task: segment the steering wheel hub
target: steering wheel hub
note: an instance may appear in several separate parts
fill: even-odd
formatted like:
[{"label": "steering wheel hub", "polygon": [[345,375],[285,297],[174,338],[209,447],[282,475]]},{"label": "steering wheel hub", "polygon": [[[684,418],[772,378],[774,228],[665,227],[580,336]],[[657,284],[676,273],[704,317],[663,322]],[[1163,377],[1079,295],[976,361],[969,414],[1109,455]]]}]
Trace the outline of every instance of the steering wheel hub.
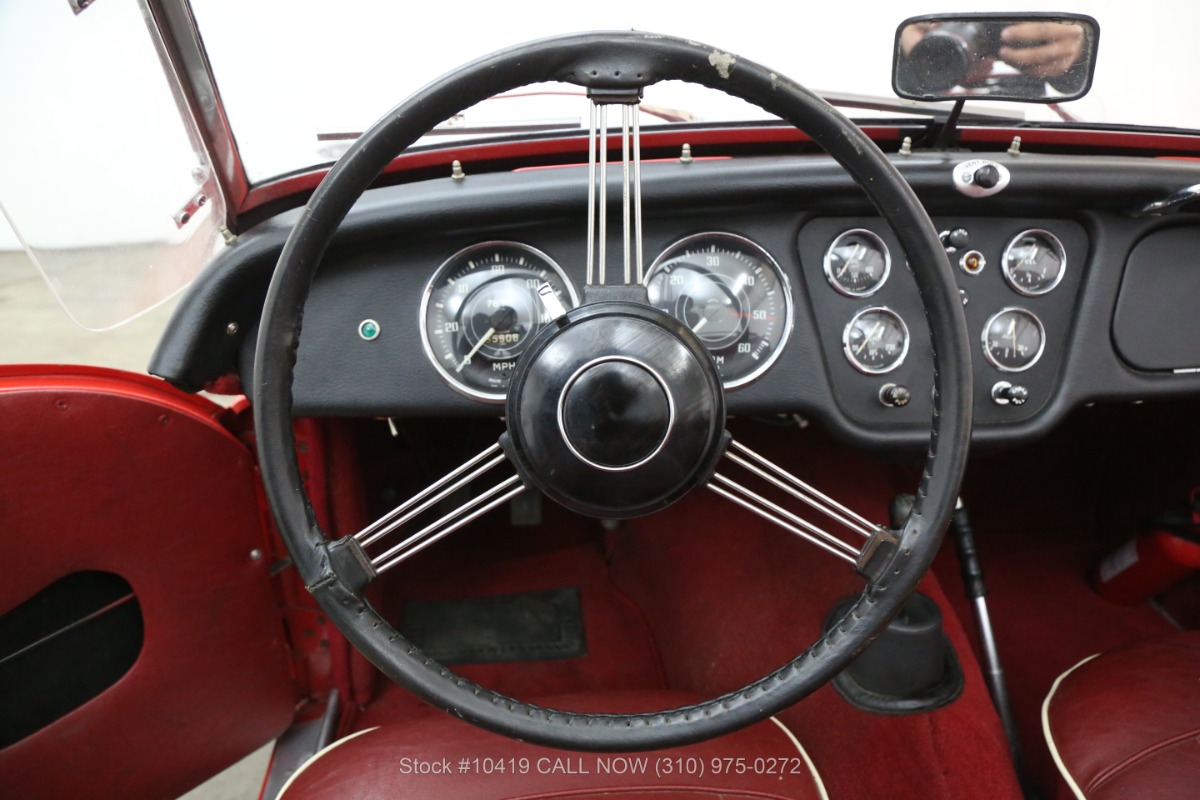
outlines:
[{"label": "steering wheel hub", "polygon": [[724,449],[724,400],[717,368],[701,342],[681,323],[659,310],[635,302],[602,301],[571,310],[536,337],[511,378],[507,404],[508,432],[503,444],[526,481],[566,507],[595,517],[622,518],[642,515],[664,508],[707,479]]},{"label": "steering wheel hub", "polygon": [[611,356],[584,364],[569,381],[559,401],[559,423],[567,445],[577,457],[600,470],[622,470],[634,468],[651,458],[661,449],[674,422],[674,401],[662,378],[648,365],[629,357]]}]

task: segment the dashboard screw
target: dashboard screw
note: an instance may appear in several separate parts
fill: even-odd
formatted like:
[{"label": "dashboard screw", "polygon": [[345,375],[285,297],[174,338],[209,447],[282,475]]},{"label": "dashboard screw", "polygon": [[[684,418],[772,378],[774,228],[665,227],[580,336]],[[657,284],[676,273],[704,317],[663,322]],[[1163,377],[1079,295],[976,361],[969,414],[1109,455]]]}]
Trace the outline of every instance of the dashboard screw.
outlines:
[{"label": "dashboard screw", "polygon": [[457,181],[461,181],[465,180],[465,173],[459,160],[453,160],[451,167],[452,171],[451,176],[452,180]]},{"label": "dashboard screw", "polygon": [[233,336],[237,334],[239,330],[239,326],[237,322],[229,322],[226,327],[225,331],[228,336]]},{"label": "dashboard screw", "polygon": [[690,144],[684,143],[682,146],[679,161],[684,164],[688,164],[693,162],[693,158]]}]

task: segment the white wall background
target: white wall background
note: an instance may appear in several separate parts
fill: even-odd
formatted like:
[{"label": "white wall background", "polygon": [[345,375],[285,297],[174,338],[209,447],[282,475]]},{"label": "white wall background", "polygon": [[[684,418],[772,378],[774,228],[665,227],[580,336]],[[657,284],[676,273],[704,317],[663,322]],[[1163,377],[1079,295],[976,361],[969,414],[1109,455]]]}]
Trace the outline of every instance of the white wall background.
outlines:
[{"label": "white wall background", "polygon": [[[777,2],[639,2],[595,6],[551,0],[476,5],[359,0],[271,2],[193,1],[251,176],[265,177],[310,159],[318,128],[364,126],[426,81],[482,53],[542,35],[597,28],[639,28],[695,38],[775,67],[813,88],[890,95],[891,38],[904,17],[963,4],[879,0],[795,4],[783,14]],[[28,237],[74,246],[135,239],[154,229],[185,199],[187,168],[180,166],[178,180],[165,180],[163,163],[187,163],[186,143],[163,115],[169,108],[134,0],[101,0],[77,19],[70,14],[66,0],[2,0],[0,16],[0,198]],[[1155,2],[994,0],[983,9],[1080,11],[1098,18],[1102,31],[1093,95],[1071,106],[1081,118],[1200,127],[1200,71],[1195,56],[1200,38],[1200,4]],[[665,104],[711,109],[713,100],[683,93]],[[17,245],[0,221],[0,248]],[[90,180],[90,188],[76,189],[72,180]]]}]

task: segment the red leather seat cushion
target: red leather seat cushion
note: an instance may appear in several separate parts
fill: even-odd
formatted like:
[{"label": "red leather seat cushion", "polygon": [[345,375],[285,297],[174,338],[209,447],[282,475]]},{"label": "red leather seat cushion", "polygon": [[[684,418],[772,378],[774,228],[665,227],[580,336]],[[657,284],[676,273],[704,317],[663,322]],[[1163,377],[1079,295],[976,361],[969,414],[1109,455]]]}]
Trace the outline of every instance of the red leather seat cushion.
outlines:
[{"label": "red leather seat cushion", "polygon": [[[790,800],[826,797],[804,754],[781,727],[769,720],[713,741],[670,750],[624,755],[569,752],[525,744],[492,734],[449,716],[437,715],[411,722],[386,725],[342,741],[305,765],[282,795],[280,800],[391,800],[401,797],[411,800],[501,800],[505,798],[594,798],[618,796],[624,800],[676,800],[680,798]],[[697,698],[671,691],[601,693],[540,699],[538,704],[580,711],[630,712],[665,709],[695,702]],[[451,774],[414,774],[416,763],[449,765]]]},{"label": "red leather seat cushion", "polygon": [[1178,798],[1200,796],[1200,632],[1187,632],[1121,648],[1084,662],[1061,678],[1046,700],[1044,715],[1048,744],[1058,752],[1061,766],[1088,800],[1114,800],[1118,798]]}]

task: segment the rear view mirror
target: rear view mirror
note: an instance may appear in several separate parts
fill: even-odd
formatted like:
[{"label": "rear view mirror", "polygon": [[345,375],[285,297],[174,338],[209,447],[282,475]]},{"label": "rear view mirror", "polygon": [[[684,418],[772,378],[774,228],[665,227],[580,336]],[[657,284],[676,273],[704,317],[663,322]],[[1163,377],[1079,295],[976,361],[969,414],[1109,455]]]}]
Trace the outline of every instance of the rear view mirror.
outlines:
[{"label": "rear view mirror", "polygon": [[916,100],[985,99],[1050,103],[1076,99],[1087,93],[1092,82],[1099,31],[1097,20],[1085,15],[1058,13],[1029,13],[1017,15],[1001,14],[928,15],[907,19],[898,27],[893,66],[893,88],[900,97]]}]

